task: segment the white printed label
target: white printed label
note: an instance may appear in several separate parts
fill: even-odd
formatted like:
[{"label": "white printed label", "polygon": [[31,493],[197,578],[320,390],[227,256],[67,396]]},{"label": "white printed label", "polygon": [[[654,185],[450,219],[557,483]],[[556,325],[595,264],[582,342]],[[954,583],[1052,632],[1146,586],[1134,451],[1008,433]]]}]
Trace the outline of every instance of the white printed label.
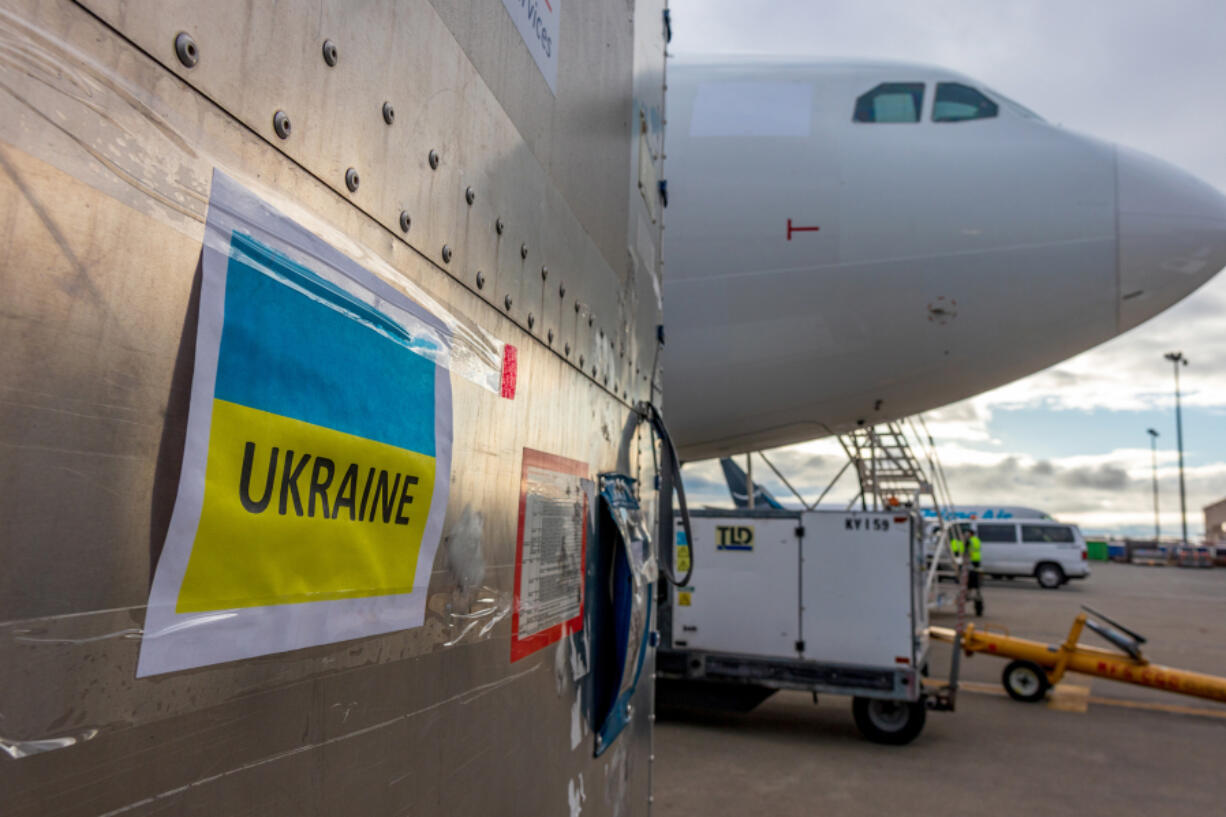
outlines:
[{"label": "white printed label", "polygon": [[559,17],[560,0],[503,0],[504,5],[553,94],[557,94]]},{"label": "white printed label", "polygon": [[582,612],[583,550],[583,494],[577,477],[541,469],[530,469],[528,478],[534,490],[526,496],[525,508],[519,636],[526,637],[575,618]]},{"label": "white printed label", "polygon": [[521,476],[511,648],[511,661],[516,661],[583,628],[584,568],[588,511],[588,503],[583,484],[590,470],[585,463],[525,447]]}]

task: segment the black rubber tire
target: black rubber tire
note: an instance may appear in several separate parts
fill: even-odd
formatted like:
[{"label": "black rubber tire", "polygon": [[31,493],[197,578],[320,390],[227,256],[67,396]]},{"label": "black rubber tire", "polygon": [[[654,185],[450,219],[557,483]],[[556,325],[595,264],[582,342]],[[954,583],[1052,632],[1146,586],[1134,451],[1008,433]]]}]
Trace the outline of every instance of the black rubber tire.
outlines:
[{"label": "black rubber tire", "polygon": [[865,738],[876,743],[888,745],[905,745],[914,740],[924,728],[927,709],[923,700],[913,702],[854,697],[852,704],[853,717],[858,728]]},{"label": "black rubber tire", "polygon": [[982,617],[985,609],[984,602],[982,599],[975,599],[973,603],[975,617]]},{"label": "black rubber tire", "polygon": [[1044,562],[1037,565],[1035,571],[1035,577],[1041,587],[1045,589],[1057,589],[1066,582],[1066,577],[1062,569],[1058,564],[1051,562]]},{"label": "black rubber tire", "polygon": [[1015,700],[1027,703],[1034,703],[1042,700],[1050,688],[1050,683],[1044,670],[1032,661],[1014,660],[1005,667],[1002,673],[1002,683],[1009,696]]}]

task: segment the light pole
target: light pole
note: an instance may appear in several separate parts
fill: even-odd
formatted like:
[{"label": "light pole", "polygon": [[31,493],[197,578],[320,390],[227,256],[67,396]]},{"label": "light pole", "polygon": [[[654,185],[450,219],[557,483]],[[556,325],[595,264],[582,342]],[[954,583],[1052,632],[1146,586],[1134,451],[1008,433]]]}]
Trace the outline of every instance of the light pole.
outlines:
[{"label": "light pole", "polygon": [[1182,542],[1184,546],[1188,545],[1186,511],[1186,498],[1184,473],[1179,376],[1180,365],[1187,366],[1188,361],[1181,351],[1164,354],[1164,358],[1171,361],[1174,367],[1176,408],[1177,442],[1179,457],[1179,472]]},{"label": "light pole", "polygon": [[1156,440],[1159,434],[1155,429],[1149,428],[1147,431],[1151,438],[1151,452],[1153,480],[1152,479],[1153,489],[1154,519],[1155,533],[1155,545],[1156,547],[1160,539],[1159,507],[1158,490],[1158,484],[1156,468]]}]

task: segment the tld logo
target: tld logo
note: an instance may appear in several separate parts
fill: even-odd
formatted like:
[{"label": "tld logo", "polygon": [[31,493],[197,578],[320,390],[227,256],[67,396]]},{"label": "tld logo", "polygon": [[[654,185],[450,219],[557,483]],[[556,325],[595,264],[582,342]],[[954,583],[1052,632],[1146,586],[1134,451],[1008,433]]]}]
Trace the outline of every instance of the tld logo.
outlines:
[{"label": "tld logo", "polygon": [[889,531],[890,523],[888,519],[876,517],[872,518],[850,517],[845,517],[845,530],[882,531]]},{"label": "tld logo", "polygon": [[754,542],[754,528],[750,526],[716,526],[716,545],[718,550],[739,550],[746,551],[753,550]]}]

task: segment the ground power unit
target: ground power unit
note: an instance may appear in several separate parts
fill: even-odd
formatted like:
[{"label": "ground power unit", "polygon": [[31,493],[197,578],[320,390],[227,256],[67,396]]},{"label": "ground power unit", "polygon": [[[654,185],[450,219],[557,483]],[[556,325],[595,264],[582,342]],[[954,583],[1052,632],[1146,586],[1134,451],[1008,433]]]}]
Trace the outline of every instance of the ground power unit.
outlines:
[{"label": "ground power unit", "polygon": [[922,731],[926,709],[921,679],[928,659],[927,610],[923,590],[924,568],[920,519],[911,512],[747,510],[699,510],[692,513],[692,543],[679,534],[673,556],[680,570],[693,563],[689,584],[671,589],[660,615],[667,643],[659,655],[659,695],[661,706],[751,708],[779,689],[795,689],[852,696],[857,725],[870,740],[907,743]]}]

